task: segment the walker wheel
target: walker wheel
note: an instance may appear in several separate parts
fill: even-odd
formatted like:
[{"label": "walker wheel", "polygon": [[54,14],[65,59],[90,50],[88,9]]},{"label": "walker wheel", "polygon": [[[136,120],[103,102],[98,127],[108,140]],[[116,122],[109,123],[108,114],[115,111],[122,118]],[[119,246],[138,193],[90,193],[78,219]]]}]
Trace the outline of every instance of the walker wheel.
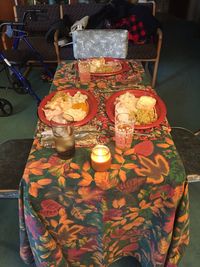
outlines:
[{"label": "walker wheel", "polygon": [[12,114],[13,110],[13,108],[10,102],[5,99],[0,99],[0,116],[10,116]]},{"label": "walker wheel", "polygon": [[28,93],[26,89],[25,91],[23,84],[18,80],[16,80],[12,83],[13,89],[17,92],[15,93],[22,94],[27,94]]}]

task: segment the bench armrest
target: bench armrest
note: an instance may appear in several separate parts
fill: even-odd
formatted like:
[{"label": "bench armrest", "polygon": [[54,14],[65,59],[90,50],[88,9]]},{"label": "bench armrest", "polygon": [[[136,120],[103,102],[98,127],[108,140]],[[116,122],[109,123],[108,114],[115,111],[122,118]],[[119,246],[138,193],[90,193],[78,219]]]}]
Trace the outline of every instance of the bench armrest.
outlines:
[{"label": "bench armrest", "polygon": [[158,28],[156,33],[157,35],[158,40],[162,40],[163,36],[162,30],[159,28]]},{"label": "bench armrest", "polygon": [[57,58],[57,63],[60,64],[61,60],[60,59],[60,55],[58,42],[59,30],[60,29],[57,29],[54,34],[54,45]]},{"label": "bench armrest", "polygon": [[157,50],[157,57],[159,60],[161,48],[162,44],[163,34],[161,29],[159,27],[157,30],[157,44],[156,42]]}]

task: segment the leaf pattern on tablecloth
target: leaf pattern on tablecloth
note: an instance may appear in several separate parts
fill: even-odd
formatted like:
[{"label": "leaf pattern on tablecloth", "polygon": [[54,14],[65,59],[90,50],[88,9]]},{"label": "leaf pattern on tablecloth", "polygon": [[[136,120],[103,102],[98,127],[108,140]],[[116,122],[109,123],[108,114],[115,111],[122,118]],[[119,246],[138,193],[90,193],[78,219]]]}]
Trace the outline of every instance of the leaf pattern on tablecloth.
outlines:
[{"label": "leaf pattern on tablecloth", "polygon": [[[90,161],[91,147],[77,147],[75,155],[72,159],[66,161],[58,158],[54,149],[41,147],[40,139],[35,138],[20,186],[19,208],[20,222],[20,254],[25,262],[30,263],[35,260],[36,266],[41,267],[54,266],[59,267],[76,266],[87,267],[106,266],[120,258],[127,255],[134,256],[140,261],[142,266],[152,267],[157,266],[176,267],[189,241],[188,186],[185,180],[185,175],[183,166],[172,141],[167,124],[163,124],[161,127],[153,130],[154,138],[150,140],[145,138],[134,138],[132,147],[125,152],[115,147],[111,139],[108,144],[112,154],[112,161],[110,169],[105,172],[96,172],[92,169]],[[65,64],[55,73],[54,85],[61,91],[74,75],[65,73],[71,69],[71,64]],[[100,113],[92,122],[92,127],[101,130],[105,127],[110,126],[103,112],[102,102],[105,98],[101,96],[99,104]],[[99,90],[104,90],[104,84],[100,78],[93,80],[88,89],[95,91],[97,82]],[[120,78],[108,77],[108,84],[121,83]],[[136,69],[136,76],[141,76],[141,70]],[[79,86],[77,80],[68,84]],[[165,135],[159,134],[164,131]],[[126,79],[128,74],[124,73]]]},{"label": "leaf pattern on tablecloth", "polygon": [[158,154],[157,156],[156,154],[154,160],[152,160],[143,156],[139,156],[139,160],[141,164],[144,167],[140,168],[136,168],[135,171],[138,175],[145,176],[147,177],[147,181],[148,183],[159,184],[163,182],[164,181],[164,177],[168,175],[169,171],[169,167],[168,163],[163,156]]}]

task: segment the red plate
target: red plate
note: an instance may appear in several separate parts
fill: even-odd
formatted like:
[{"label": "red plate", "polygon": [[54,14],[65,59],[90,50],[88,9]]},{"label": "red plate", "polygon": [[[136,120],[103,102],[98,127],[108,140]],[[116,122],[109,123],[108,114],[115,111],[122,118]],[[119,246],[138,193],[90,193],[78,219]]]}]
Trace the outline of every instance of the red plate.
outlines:
[{"label": "red plate", "polygon": [[[97,111],[97,107],[98,105],[96,99],[93,94],[87,91],[73,88],[73,89],[62,90],[62,92],[70,93],[71,96],[75,95],[79,90],[82,94],[84,94],[88,96],[87,100],[89,107],[89,111],[87,115],[84,119],[80,121],[77,121],[73,124],[76,126],[84,125],[85,124],[89,121],[96,115]],[[59,91],[55,91],[45,97],[44,98],[40,103],[39,107],[38,108],[38,115],[41,121],[50,126],[50,122],[46,117],[43,110],[48,101],[50,101],[53,96],[58,92],[61,92]]]},{"label": "red plate", "polygon": [[[127,62],[124,60],[117,59],[111,58],[105,58],[105,61],[108,62],[115,61],[120,63],[121,64],[121,68],[119,70],[110,72],[103,73],[102,71],[101,73],[95,72],[91,72],[91,75],[96,76],[110,76],[119,74],[125,71],[129,70],[129,66]],[[78,69],[78,67],[76,64],[76,68]]]},{"label": "red plate", "polygon": [[116,98],[121,95],[127,92],[132,93],[138,98],[145,95],[146,96],[151,96],[155,98],[156,99],[156,103],[155,107],[157,114],[158,117],[157,120],[149,124],[139,125],[135,125],[135,129],[146,129],[158,126],[165,118],[166,116],[166,108],[165,104],[161,98],[157,95],[153,93],[148,91],[138,90],[132,90],[127,89],[127,90],[120,91],[115,93],[109,97],[106,103],[106,111],[108,116],[112,122],[114,122],[115,102]]}]

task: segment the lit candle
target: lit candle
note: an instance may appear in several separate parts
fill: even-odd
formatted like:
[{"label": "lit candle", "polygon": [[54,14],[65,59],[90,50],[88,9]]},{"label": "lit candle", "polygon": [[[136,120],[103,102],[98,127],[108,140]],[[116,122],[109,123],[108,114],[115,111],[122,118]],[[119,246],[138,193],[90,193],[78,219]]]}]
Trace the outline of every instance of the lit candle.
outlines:
[{"label": "lit candle", "polygon": [[92,149],[91,158],[91,164],[93,169],[97,171],[105,171],[110,168],[111,162],[111,155],[110,151],[108,147],[103,145],[97,145]]}]

